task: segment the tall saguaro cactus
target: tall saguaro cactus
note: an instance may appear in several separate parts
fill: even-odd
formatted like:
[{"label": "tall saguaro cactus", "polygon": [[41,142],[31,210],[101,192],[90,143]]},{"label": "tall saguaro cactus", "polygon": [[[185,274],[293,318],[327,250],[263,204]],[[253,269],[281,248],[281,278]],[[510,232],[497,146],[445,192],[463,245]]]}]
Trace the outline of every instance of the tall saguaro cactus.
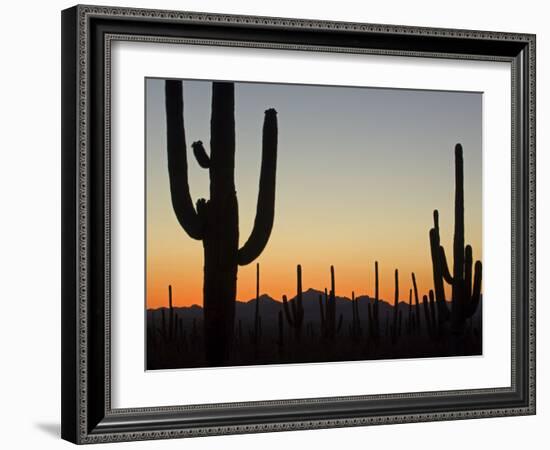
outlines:
[{"label": "tall saguaro cactus", "polygon": [[212,86],[210,153],[209,156],[200,140],[192,144],[193,152],[200,166],[210,171],[210,199],[198,199],[195,210],[189,188],[183,109],[183,96],[182,81],[168,79],[165,83],[165,101],[166,111],[168,167],[172,205],[178,221],[186,233],[193,239],[202,240],[204,251],[204,272],[203,295],[205,348],[207,362],[212,365],[221,364],[227,359],[233,336],[238,265],[247,265],[259,256],[269,240],[274,218],[275,189],[278,129],[275,109],[267,109],[264,116],[262,159],[256,215],[252,232],[245,244],[239,249],[238,203],[235,188],[235,124],[234,83],[214,82]]},{"label": "tall saguaro cactus", "polygon": [[[453,335],[463,335],[466,319],[474,314],[480,302],[482,273],[482,265],[481,261],[476,261],[474,269],[473,286],[472,285],[472,269],[473,261],[471,245],[465,245],[464,224],[464,185],[463,152],[461,144],[456,144],[455,149],[455,203],[454,207],[455,217],[453,245],[453,275],[449,270],[444,249],[440,244],[438,211],[434,210],[434,227],[430,231],[430,239],[432,258],[435,294],[438,307],[438,311],[443,319],[450,317],[451,325],[451,331]],[[444,298],[443,280],[452,285],[452,296],[450,313]]]}]

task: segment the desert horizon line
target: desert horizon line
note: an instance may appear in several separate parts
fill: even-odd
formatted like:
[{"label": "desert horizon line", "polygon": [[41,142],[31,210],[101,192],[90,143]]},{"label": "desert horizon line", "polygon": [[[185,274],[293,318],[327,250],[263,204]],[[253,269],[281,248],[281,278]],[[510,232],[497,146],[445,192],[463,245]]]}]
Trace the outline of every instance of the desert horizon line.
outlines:
[{"label": "desert horizon line", "polygon": [[[173,308],[190,308],[197,307],[203,309],[203,306],[199,303],[188,303],[180,305],[173,304]],[[260,299],[267,297],[275,302],[283,304],[282,298],[279,299],[269,294],[264,292],[257,297]],[[374,301],[377,297],[366,293],[355,295],[355,299],[359,300],[367,298]],[[153,311],[163,309],[168,309],[170,308],[169,304],[153,307],[146,307],[146,311]],[[324,290],[309,287],[303,291],[303,294],[313,291],[324,296]],[[351,302],[352,300],[351,296],[343,295],[336,295],[334,298]],[[235,302],[243,304],[248,304],[256,301],[256,298],[252,298],[247,300],[242,300],[236,299]],[[379,298],[378,301],[386,303],[393,307],[394,300],[387,300],[383,298]],[[399,299],[397,303],[404,303],[408,305],[409,301],[408,299],[404,300]],[[423,296],[427,294],[422,294],[422,299],[419,294],[419,305],[423,304]],[[297,298],[297,294],[292,297],[288,298],[289,303]],[[451,303],[452,299],[446,299],[445,303]],[[415,306],[414,297],[412,301],[412,306]],[[323,297],[323,303],[325,300]],[[317,299],[312,301],[318,301]]]}]

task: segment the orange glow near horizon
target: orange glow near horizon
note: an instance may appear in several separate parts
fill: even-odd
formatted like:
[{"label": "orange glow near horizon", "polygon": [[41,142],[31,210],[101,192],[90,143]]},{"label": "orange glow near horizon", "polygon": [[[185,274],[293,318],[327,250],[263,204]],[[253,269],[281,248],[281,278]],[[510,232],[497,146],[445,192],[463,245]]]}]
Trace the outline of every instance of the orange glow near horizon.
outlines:
[{"label": "orange glow near horizon", "polygon": [[[280,301],[284,293],[290,298],[296,296],[296,265],[302,265],[304,291],[311,288],[321,291],[330,287],[330,265],[336,268],[336,296],[347,297],[365,295],[374,296],[374,261],[379,263],[380,299],[394,302],[394,269],[399,269],[399,300],[408,302],[412,271],[416,276],[420,298],[433,287],[429,238],[433,209],[439,209],[441,242],[445,249],[451,271],[454,218],[454,145],[461,141],[464,151],[465,242],[472,245],[474,260],[482,260],[482,207],[481,94],[354,88],[329,88],[239,83],[235,87],[236,137],[235,178],[239,209],[239,232],[241,245],[248,239],[255,218],[261,155],[261,129],[264,111],[268,106],[277,108],[279,125],[275,214],[275,220],[268,244],[256,262],[238,269],[237,301],[249,301],[256,296],[255,265],[260,263],[260,292]],[[172,208],[167,169],[163,80],[147,80],[146,203],[146,304],[148,308],[168,307],[168,285],[172,285],[174,306],[202,305],[203,277],[203,242],[191,239],[179,225]],[[193,199],[209,197],[209,171],[199,167],[189,146],[196,140],[209,141],[211,83],[184,81],[185,119],[190,192]],[[448,299],[451,288],[446,285]]]},{"label": "orange glow near horizon", "polygon": [[[284,270],[277,270],[274,266],[273,277],[268,273],[269,265],[260,263],[260,295],[267,294],[280,302],[283,294],[290,298],[296,296],[296,269]],[[337,296],[351,298],[352,290],[356,297],[366,295],[374,298],[374,262],[371,268],[366,269],[364,274],[350,271],[340,274],[339,268],[335,266],[336,276],[336,290]],[[178,307],[194,305],[202,306],[202,275],[191,279],[176,281],[171,283],[173,291],[173,306]],[[168,284],[163,283],[161,279],[178,279],[167,274],[154,280],[148,277],[147,296],[147,307],[151,309],[168,307]],[[251,265],[239,268],[237,300],[242,301],[248,301],[255,298],[256,294],[255,278],[256,270],[255,263]],[[309,270],[302,266],[303,276],[303,292],[310,288],[322,291],[326,288],[330,289],[330,277],[329,268],[313,267]],[[389,302],[393,302],[395,289],[394,282],[394,269],[379,267],[379,280],[380,298]],[[433,286],[431,268],[426,266],[425,270],[415,272],[420,299]],[[409,291],[412,287],[411,272],[399,271],[399,301],[408,301]],[[447,287],[448,295],[451,289]]]},{"label": "orange glow near horizon", "polygon": [[[260,294],[267,294],[280,302],[284,294],[289,298],[296,296],[296,266],[299,262],[302,266],[303,292],[310,288],[322,291],[326,288],[330,289],[330,264],[334,264],[337,296],[350,298],[353,290],[356,296],[367,295],[374,298],[374,289],[375,277],[374,260],[367,257],[361,258],[354,254],[346,255],[334,251],[331,256],[310,254],[297,262],[285,252],[266,251],[256,261],[246,266],[240,266],[238,271],[237,300],[248,301],[256,297],[256,263],[260,264]],[[168,284],[172,285],[174,307],[202,305],[203,274],[202,257],[202,244],[187,237],[181,229],[181,239],[188,239],[185,257],[172,247],[161,256],[148,258],[147,283],[147,307],[153,309],[168,306]],[[433,288],[432,269],[428,243],[426,238],[426,253],[419,258],[405,253],[397,255],[390,251],[380,251],[385,257],[378,260],[380,298],[393,303],[395,294],[394,269],[399,269],[399,301],[408,301],[409,291],[412,287],[411,273],[415,272],[420,298]],[[452,268],[452,251],[447,257]],[[399,260],[399,267],[394,267],[391,262]],[[447,296],[450,296],[450,286],[446,285]]]}]

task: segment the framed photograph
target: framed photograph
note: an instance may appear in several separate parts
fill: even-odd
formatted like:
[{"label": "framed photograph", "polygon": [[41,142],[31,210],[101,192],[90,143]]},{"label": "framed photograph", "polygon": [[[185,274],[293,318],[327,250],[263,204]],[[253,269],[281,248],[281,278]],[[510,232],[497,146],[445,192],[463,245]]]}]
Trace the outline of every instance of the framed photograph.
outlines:
[{"label": "framed photograph", "polygon": [[62,437],[76,444],[535,414],[535,35],[90,6],[76,6],[62,12],[62,276]]}]

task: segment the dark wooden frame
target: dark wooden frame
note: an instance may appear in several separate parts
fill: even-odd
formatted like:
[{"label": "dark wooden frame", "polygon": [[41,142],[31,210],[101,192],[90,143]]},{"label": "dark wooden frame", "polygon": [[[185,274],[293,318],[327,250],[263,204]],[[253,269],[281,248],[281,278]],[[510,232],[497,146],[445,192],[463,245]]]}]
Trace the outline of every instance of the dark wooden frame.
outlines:
[{"label": "dark wooden frame", "polygon": [[[76,443],[86,443],[333,427],[535,414],[535,35],[523,34],[241,16],[89,6],[76,6],[62,12],[62,437]],[[191,42],[201,45],[217,45],[288,49],[462,59],[509,61],[512,66],[512,212],[512,384],[504,388],[345,397],[190,406],[129,409],[112,409],[110,399],[109,242],[109,110],[110,42],[117,39],[168,42]]]}]

